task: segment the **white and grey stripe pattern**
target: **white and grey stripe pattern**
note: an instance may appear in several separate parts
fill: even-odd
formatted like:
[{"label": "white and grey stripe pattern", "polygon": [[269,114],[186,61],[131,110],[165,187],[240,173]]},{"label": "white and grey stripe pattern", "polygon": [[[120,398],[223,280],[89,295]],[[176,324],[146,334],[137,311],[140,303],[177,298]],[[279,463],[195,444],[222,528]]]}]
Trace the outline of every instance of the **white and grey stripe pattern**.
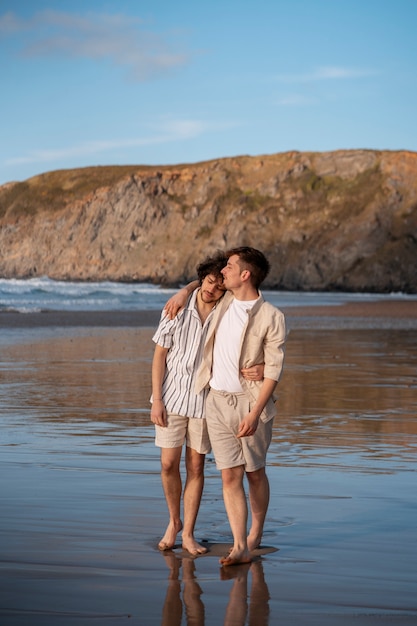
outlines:
[{"label": "white and grey stripe pattern", "polygon": [[196,308],[196,301],[197,289],[191,295],[185,308],[172,320],[166,317],[163,313],[157,330],[153,337],[153,341],[159,345],[168,349],[165,375],[162,390],[163,401],[168,412],[184,416],[200,418],[204,417],[205,391],[197,395],[194,390],[197,371],[200,364],[205,339],[213,313],[211,312],[203,327]]}]

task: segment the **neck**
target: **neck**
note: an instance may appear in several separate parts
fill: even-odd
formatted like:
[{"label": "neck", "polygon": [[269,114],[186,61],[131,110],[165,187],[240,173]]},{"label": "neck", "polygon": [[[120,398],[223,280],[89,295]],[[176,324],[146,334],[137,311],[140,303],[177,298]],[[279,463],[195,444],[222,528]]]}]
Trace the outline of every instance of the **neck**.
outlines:
[{"label": "neck", "polygon": [[202,300],[201,295],[201,289],[199,289],[197,293],[196,304],[197,310],[202,321],[204,322],[207,317],[216,304],[216,302],[211,302],[207,303]]},{"label": "neck", "polygon": [[255,300],[259,297],[259,293],[257,289],[249,284],[245,283],[236,288],[230,289],[233,295],[237,300],[244,301],[248,301]]}]

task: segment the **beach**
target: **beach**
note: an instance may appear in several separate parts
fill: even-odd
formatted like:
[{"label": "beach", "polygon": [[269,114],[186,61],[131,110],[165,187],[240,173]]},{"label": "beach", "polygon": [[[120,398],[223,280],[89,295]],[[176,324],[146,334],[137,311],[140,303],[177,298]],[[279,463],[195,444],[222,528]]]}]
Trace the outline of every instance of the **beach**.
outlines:
[{"label": "beach", "polygon": [[206,482],[195,535],[209,547],[207,555],[192,558],[178,546],[164,554],[156,549],[168,519],[159,474],[159,455],[149,417],[153,331],[159,319],[159,311],[0,313],[0,417],[1,423],[0,454],[0,626],[104,625],[219,626],[266,625],[331,626],[417,625],[417,301],[284,308],[289,328],[284,374],[278,386],[277,415],[268,461],[271,499],[262,545],[251,564],[222,568],[218,561],[232,543],[223,503],[220,477],[211,454],[206,459]]}]

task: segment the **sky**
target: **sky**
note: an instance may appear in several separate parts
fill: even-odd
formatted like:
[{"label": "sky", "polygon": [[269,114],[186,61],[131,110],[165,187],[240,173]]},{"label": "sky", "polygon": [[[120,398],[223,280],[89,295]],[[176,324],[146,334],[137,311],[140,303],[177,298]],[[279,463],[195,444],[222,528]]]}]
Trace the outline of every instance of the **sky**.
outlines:
[{"label": "sky", "polygon": [[47,171],[98,165],[158,165],[191,163],[231,156],[272,154],[289,151],[328,151],[342,149],[417,150],[417,0],[191,0],[0,0],[0,184],[25,179]]}]

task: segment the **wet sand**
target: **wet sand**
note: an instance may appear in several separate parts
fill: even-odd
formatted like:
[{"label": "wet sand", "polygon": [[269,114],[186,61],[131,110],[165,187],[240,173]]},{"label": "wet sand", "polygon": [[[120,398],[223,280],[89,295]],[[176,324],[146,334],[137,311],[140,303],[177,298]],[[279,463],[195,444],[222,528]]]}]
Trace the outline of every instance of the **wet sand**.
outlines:
[{"label": "wet sand", "polygon": [[[2,310],[0,314],[0,329],[14,328],[63,327],[129,327],[154,326],[158,323],[160,316],[160,311],[103,311],[97,312],[77,311],[73,312],[53,311],[45,311],[37,313],[19,313]],[[346,320],[355,319],[355,327],[359,320],[377,319],[379,327],[382,320],[386,320],[390,325],[395,319],[397,327],[400,319],[417,321],[417,300],[397,300],[385,301],[357,302],[350,302],[343,305],[299,307],[289,307],[285,309],[286,316],[294,323],[297,319],[310,320],[315,324],[322,324],[323,320],[338,319],[342,318]]]},{"label": "wet sand", "polygon": [[271,486],[271,500],[262,548],[251,565],[221,568],[217,559],[230,546],[231,537],[222,501],[220,478],[210,454],[206,462],[206,483],[196,534],[211,549],[206,557],[190,558],[179,547],[164,555],[156,549],[167,519],[159,474],[159,456],[149,419],[151,336],[160,313],[133,314],[0,314],[0,499],[0,625],[138,624],[146,626],[280,624],[299,626],[417,624],[417,487],[417,302],[388,303],[379,306],[352,304],[341,307],[286,310],[290,329],[285,370],[279,389],[279,416],[275,422],[268,469]]}]

